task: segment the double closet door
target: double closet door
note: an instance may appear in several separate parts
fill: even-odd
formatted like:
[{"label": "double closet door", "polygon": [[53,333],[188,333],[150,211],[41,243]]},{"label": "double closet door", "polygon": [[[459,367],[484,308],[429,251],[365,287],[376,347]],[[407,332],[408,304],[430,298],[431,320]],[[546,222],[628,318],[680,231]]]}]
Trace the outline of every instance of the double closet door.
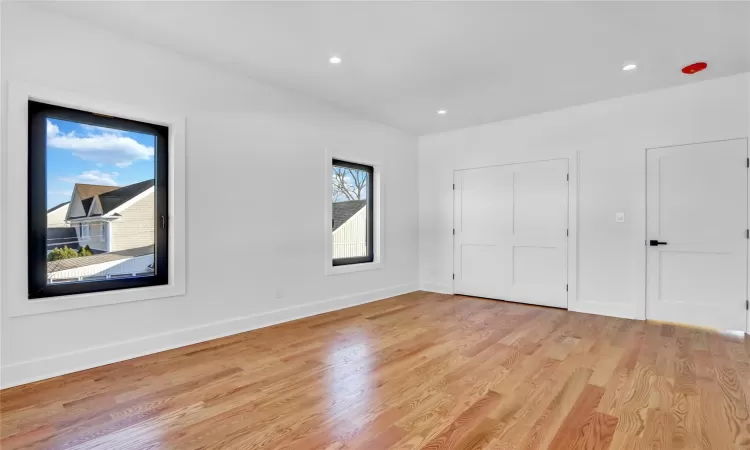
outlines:
[{"label": "double closet door", "polygon": [[562,159],[455,171],[454,177],[454,292],[460,294],[548,306],[567,308],[568,172],[568,159]]}]

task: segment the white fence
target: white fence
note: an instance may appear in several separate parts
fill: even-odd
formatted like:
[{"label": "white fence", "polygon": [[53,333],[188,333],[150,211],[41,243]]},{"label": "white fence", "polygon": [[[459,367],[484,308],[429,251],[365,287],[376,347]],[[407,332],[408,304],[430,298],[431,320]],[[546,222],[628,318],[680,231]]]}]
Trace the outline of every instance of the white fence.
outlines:
[{"label": "white fence", "polygon": [[142,256],[105,262],[81,267],[53,272],[48,274],[48,283],[76,280],[84,280],[88,278],[105,278],[143,275],[153,273],[149,266],[154,263],[154,254],[150,254]]},{"label": "white fence", "polygon": [[356,213],[337,229],[333,233],[332,245],[333,245],[333,259],[367,256],[367,244],[366,240],[367,234],[367,218],[366,214],[367,208],[365,207]]},{"label": "white fence", "polygon": [[355,243],[333,243],[333,259],[343,258],[365,256],[367,255],[367,246],[366,242],[359,242]]}]

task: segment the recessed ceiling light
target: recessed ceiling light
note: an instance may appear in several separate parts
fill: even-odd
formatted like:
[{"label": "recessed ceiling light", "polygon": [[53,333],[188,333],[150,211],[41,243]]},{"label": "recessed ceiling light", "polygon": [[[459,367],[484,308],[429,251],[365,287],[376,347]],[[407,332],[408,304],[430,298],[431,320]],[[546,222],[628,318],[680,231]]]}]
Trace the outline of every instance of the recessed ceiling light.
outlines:
[{"label": "recessed ceiling light", "polygon": [[437,114],[439,115],[443,115],[447,114],[447,110],[443,109],[439,109],[438,111],[437,109]]},{"label": "recessed ceiling light", "polygon": [[638,66],[634,63],[627,63],[622,66],[622,70],[625,71],[631,71],[636,69],[637,67]]},{"label": "recessed ceiling light", "polygon": [[329,58],[329,62],[332,64],[340,64],[342,61],[340,57],[338,56],[333,56]]}]

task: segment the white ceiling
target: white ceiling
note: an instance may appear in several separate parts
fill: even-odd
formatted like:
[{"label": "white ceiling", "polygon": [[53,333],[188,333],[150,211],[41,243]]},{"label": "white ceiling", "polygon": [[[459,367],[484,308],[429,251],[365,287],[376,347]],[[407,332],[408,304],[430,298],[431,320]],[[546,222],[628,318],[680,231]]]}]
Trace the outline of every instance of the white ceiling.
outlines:
[{"label": "white ceiling", "polygon": [[[541,112],[676,85],[750,71],[750,3],[744,2],[606,2],[350,2],[62,2],[49,7],[144,41],[230,68],[260,81],[301,92],[358,115],[421,134],[452,129]],[[680,67],[704,59],[710,67],[700,75],[682,75]],[[638,69],[632,73],[619,70],[625,61],[637,61]],[[342,65],[330,66],[327,59],[333,54],[342,56]],[[445,117],[435,114],[440,107],[449,110]]]}]

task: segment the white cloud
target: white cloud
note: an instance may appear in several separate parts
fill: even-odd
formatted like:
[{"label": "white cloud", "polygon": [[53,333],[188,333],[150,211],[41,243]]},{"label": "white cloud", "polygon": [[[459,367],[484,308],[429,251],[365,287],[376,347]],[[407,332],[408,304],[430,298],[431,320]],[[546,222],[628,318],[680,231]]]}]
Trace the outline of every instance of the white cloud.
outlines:
[{"label": "white cloud", "polygon": [[78,175],[70,177],[60,177],[59,180],[70,183],[79,183],[100,185],[117,186],[117,182],[114,180],[119,175],[117,172],[105,173],[98,170],[94,170],[90,171],[85,171]]},{"label": "white cloud", "polygon": [[66,134],[61,134],[58,127],[47,120],[47,145],[54,148],[72,151],[77,156],[84,160],[102,164],[112,164],[122,168],[127,167],[139,160],[150,160],[154,154],[154,148],[146,146],[129,137],[121,135],[114,130],[98,127],[89,126],[91,130],[87,136],[79,136],[73,132]]},{"label": "white cloud", "polygon": [[103,133],[120,135],[124,132],[121,130],[110,128],[85,124],[79,124],[82,129],[86,131],[90,134]]},{"label": "white cloud", "polygon": [[54,124],[51,121],[47,120],[47,126],[46,133],[47,131],[47,136],[54,136],[59,134],[59,128]]}]

